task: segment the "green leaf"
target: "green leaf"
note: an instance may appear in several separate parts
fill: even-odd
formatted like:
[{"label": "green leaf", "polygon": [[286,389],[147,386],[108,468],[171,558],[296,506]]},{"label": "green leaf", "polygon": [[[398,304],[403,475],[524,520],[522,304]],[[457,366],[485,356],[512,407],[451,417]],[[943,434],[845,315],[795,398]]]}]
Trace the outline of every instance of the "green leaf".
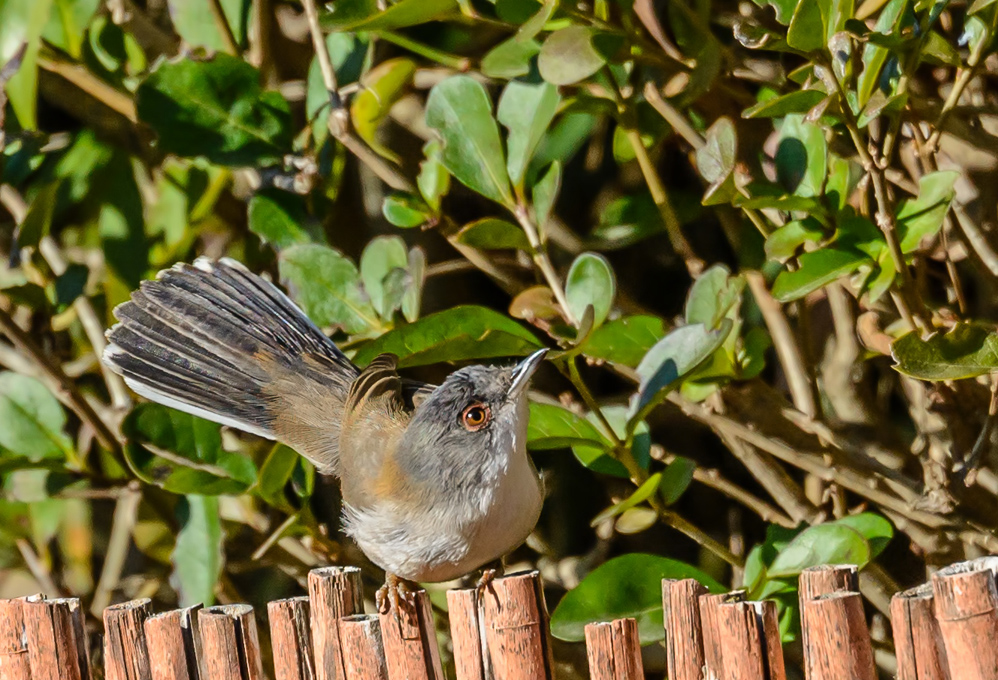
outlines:
[{"label": "green leaf", "polygon": [[651,348],[666,335],[664,321],[657,317],[640,315],[620,318],[606,323],[592,332],[583,348],[583,352],[587,357],[609,361],[632,367],[636,367]]},{"label": "green leaf", "polygon": [[62,406],[45,385],[33,378],[10,372],[0,372],[0,424],[0,453],[7,453],[37,462],[47,458],[67,459],[75,456],[73,444],[64,432],[67,418]]},{"label": "green leaf", "polygon": [[849,515],[834,521],[837,524],[850,527],[862,535],[871,548],[870,560],[875,559],[886,547],[893,536],[894,532],[892,525],[887,519],[874,513],[867,512],[854,515]]},{"label": "green leaf", "polygon": [[408,258],[408,273],[401,305],[403,315],[411,324],[419,317],[423,286],[425,281],[426,257],[424,253],[419,247],[410,250]]},{"label": "green leaf", "polygon": [[561,179],[561,163],[555,159],[550,165],[545,173],[534,185],[532,191],[532,198],[536,222],[541,235],[541,240],[544,241],[544,230],[559,194]]},{"label": "green leaf", "polygon": [[799,90],[760,102],[742,112],[742,117],[747,119],[760,118],[774,118],[783,117],[790,114],[805,114],[825,99],[829,95],[819,90]]},{"label": "green leaf", "polygon": [[530,402],[530,414],[527,435],[527,446],[533,450],[541,450],[567,448],[576,445],[586,445],[604,449],[610,446],[609,442],[587,419],[566,408],[551,403]]},{"label": "green leaf", "polygon": [[594,74],[606,63],[606,58],[593,46],[593,39],[596,34],[593,28],[574,24],[550,34],[542,45],[538,61],[539,74],[547,81],[555,85],[568,85],[576,83]]},{"label": "green leaf", "polygon": [[816,124],[807,122],[800,115],[792,115],[785,118],[780,131],[780,140],[775,157],[778,178],[781,184],[791,193],[797,196],[808,198],[822,195],[825,178],[827,174],[827,147],[824,128]]},{"label": "green leaf", "polygon": [[245,166],[277,163],[291,148],[291,118],[288,104],[279,93],[261,91],[259,71],[240,59],[221,53],[208,61],[185,60],[162,63],[144,80],[136,92],[136,106],[139,119],[157,131],[160,152],[192,157],[203,156],[213,163],[231,166]]},{"label": "green leaf", "polygon": [[673,330],[651,348],[637,367],[637,372],[641,379],[640,388],[634,405],[631,410],[633,414],[638,415],[665,393],[677,386],[680,380],[692,372],[722,346],[733,326],[731,319],[723,319],[717,328],[712,330],[700,323],[680,327]]},{"label": "green leaf", "polygon": [[26,214],[23,220],[17,227],[15,232],[16,248],[37,247],[43,237],[50,233],[52,221],[62,187],[62,183],[57,180],[43,186],[30,203]]},{"label": "green leaf", "polygon": [[575,319],[582,319],[588,304],[594,307],[594,327],[601,325],[610,312],[616,292],[616,283],[613,270],[608,261],[601,255],[594,253],[582,253],[575,259],[566,278],[565,293],[569,309]]},{"label": "green leaf", "polygon": [[276,444],[265,460],[259,471],[259,482],[256,490],[259,496],[270,505],[290,513],[295,510],[288,501],[284,492],[286,487],[299,463],[299,455],[291,448],[282,444]]},{"label": "green leaf", "polygon": [[746,281],[740,276],[732,276],[727,266],[720,264],[711,267],[700,275],[693,284],[689,291],[685,308],[686,324],[702,324],[709,329],[715,328],[734,306],[740,305]]},{"label": "green leaf", "polygon": [[382,206],[382,213],[386,220],[393,225],[402,228],[412,228],[420,226],[428,222],[432,218],[428,212],[429,208],[418,196],[405,192],[397,191],[386,196]]},{"label": "green leaf", "polygon": [[337,0],[332,6],[332,13],[322,17],[322,24],[324,28],[340,31],[360,31],[391,30],[413,26],[436,20],[459,9],[458,0],[401,0],[382,10],[379,2],[375,0]]},{"label": "green leaf", "polygon": [[465,225],[458,233],[456,239],[459,243],[480,249],[515,249],[529,251],[530,247],[523,230],[510,222],[496,218],[484,218]]},{"label": "green leaf", "polygon": [[636,618],[638,625],[639,638],[644,645],[664,639],[661,580],[694,578],[714,593],[725,593],[725,588],[701,570],[682,562],[650,554],[633,553],[620,556],[610,560],[587,575],[579,585],[564,596],[551,616],[551,632],[554,637],[571,642],[580,642],[585,639],[584,628],[589,623],[624,618]]},{"label": "green leaf", "polygon": [[[349,33],[331,33],[326,36],[326,48],[338,82],[339,86],[356,82],[367,65],[369,43],[366,36],[362,37]],[[328,122],[330,111],[330,96],[326,88],[318,58],[313,56],[308,70],[305,109],[307,118],[311,123],[312,133],[317,147],[321,147],[329,137]]]},{"label": "green leaf", "polygon": [[[190,2],[186,0],[168,0],[169,15],[171,23],[176,31],[190,48],[202,47],[214,52],[226,52],[227,44],[216,21],[210,4],[213,0],[206,2]],[[241,45],[245,43],[249,14],[250,0],[220,0],[219,3],[227,20],[237,44]]]},{"label": "green leaf", "polygon": [[218,500],[214,497],[197,495],[185,495],[178,503],[176,512],[180,527],[172,557],[174,569],[170,579],[171,585],[179,594],[179,607],[187,607],[202,603],[209,607],[214,601],[215,588],[222,573],[224,561],[223,536]]},{"label": "green leaf", "polygon": [[[857,99],[859,106],[865,107],[872,94],[880,83],[882,70],[885,63],[891,55],[892,51],[869,40],[864,46],[862,60],[864,67],[862,72],[857,79]],[[896,35],[899,31],[910,0],[889,0],[881,11],[874,27],[874,33],[882,35]]]},{"label": "green leaf", "polygon": [[515,81],[508,84],[500,97],[497,109],[497,120],[508,129],[507,144],[507,169],[510,180],[516,185],[522,184],[526,169],[536,148],[554,117],[560,102],[560,97],[556,87],[548,83],[531,84]]},{"label": "green leaf", "polygon": [[817,51],[825,46],[826,34],[826,26],[823,18],[822,5],[827,9],[828,0],[802,0],[797,5],[790,23],[786,39],[788,44],[793,48],[803,52]]},{"label": "green leaf", "polygon": [[424,159],[420,164],[420,172],[417,178],[417,184],[421,194],[430,208],[436,213],[440,211],[441,199],[448,192],[450,184],[450,175],[446,168],[441,161],[442,155],[442,145],[439,139],[432,139],[424,145]]},{"label": "green leaf", "polygon": [[696,161],[697,169],[709,186],[703,200],[704,205],[712,205],[728,202],[736,192],[733,177],[737,151],[737,135],[732,121],[726,117],[721,117],[707,130],[705,145],[696,152]]},{"label": "green leaf", "polygon": [[923,341],[917,332],[911,332],[895,340],[891,346],[892,355],[896,362],[895,369],[901,373],[922,380],[953,380],[970,378],[990,373],[998,369],[998,336],[992,327],[970,323],[960,323],[946,333],[936,333]]},{"label": "green leaf", "polygon": [[672,505],[679,499],[689,486],[693,478],[694,472],[697,467],[695,461],[678,455],[666,468],[663,472],[659,492],[666,505]]},{"label": "green leaf", "polygon": [[444,144],[442,162],[452,175],[471,189],[501,204],[512,207],[515,203],[510,190],[498,128],[492,114],[491,102],[483,86],[469,76],[458,75],[450,77],[434,86],[427,101],[426,112],[426,124],[437,131]]},{"label": "green leaf", "polygon": [[371,240],[365,248],[360,261],[360,278],[373,307],[383,319],[389,320],[394,312],[401,303],[401,290],[396,297],[390,293],[387,279],[393,271],[400,270],[404,273],[408,265],[408,254],[404,241],[398,236],[380,236]]},{"label": "green leaf", "polygon": [[798,299],[854,271],[862,264],[873,262],[869,256],[857,251],[837,249],[833,247],[828,247],[821,250],[805,253],[798,258],[799,268],[795,271],[782,271],[775,280],[772,291],[773,296],[780,302],[786,302]]},{"label": "green leaf", "polygon": [[825,235],[820,223],[812,217],[808,217],[802,220],[794,220],[775,230],[766,238],[765,247],[767,258],[784,263],[797,253],[798,249],[807,243],[816,243],[821,241]]},{"label": "green leaf", "polygon": [[156,404],[144,403],[136,407],[125,419],[121,430],[129,440],[125,449],[126,461],[138,477],[147,483],[154,484],[172,493],[214,495],[244,493],[256,480],[256,467],[250,458],[223,449],[219,425],[197,417]]},{"label": "green leaf", "polygon": [[363,367],[381,353],[393,353],[400,357],[400,366],[404,367],[465,360],[527,355],[543,346],[532,334],[507,317],[485,307],[467,305],[456,307],[424,317],[415,322],[392,330],[360,349],[353,359],[356,364]]},{"label": "green leaf", "polygon": [[795,576],[808,567],[829,564],[853,564],[864,567],[871,558],[870,547],[860,533],[851,527],[834,522],[809,527],[802,532],[788,545],[782,549],[767,569],[767,577],[774,578]]},{"label": "green leaf", "polygon": [[377,138],[377,129],[388,114],[393,106],[404,94],[416,71],[416,62],[407,58],[395,58],[380,63],[365,74],[361,80],[361,89],[350,103],[350,114],[354,129],[376,152],[397,162],[398,156],[381,145]]},{"label": "green leaf", "polygon": [[338,326],[350,334],[362,333],[381,326],[376,311],[367,297],[361,289],[359,273],[353,262],[336,250],[320,245],[296,245],[281,251],[278,262],[281,281],[289,290],[292,296],[314,323],[320,326]]},{"label": "green leaf", "polygon": [[481,63],[482,74],[490,78],[503,79],[512,79],[530,73],[531,61],[540,51],[541,47],[534,39],[522,40],[517,35],[500,43],[483,56]]},{"label": "green leaf", "polygon": [[[20,62],[15,72],[6,83],[0,83],[20,126],[26,130],[35,130],[37,126],[37,90],[38,74],[37,59],[42,40],[41,35],[50,14],[53,0],[4,0],[0,5],[0,66],[6,66],[11,59],[19,58]],[[23,45],[24,52],[18,55]]]},{"label": "green leaf", "polygon": [[601,512],[590,522],[590,526],[594,527],[606,520],[621,514],[628,510],[637,506],[644,502],[654,495],[659,488],[661,481],[662,483],[663,473],[656,473],[648,478],[645,482],[628,497],[620,502],[613,505]]},{"label": "green leaf", "polygon": [[938,171],[921,176],[919,183],[919,194],[917,199],[909,199],[902,202],[897,212],[897,226],[902,252],[909,253],[917,249],[922,240],[939,232],[955,194],[954,185],[959,176],[958,171]]},{"label": "green leaf", "polygon": [[59,48],[75,59],[80,59],[84,35],[87,27],[100,4],[99,0],[55,0],[42,35],[46,42]]},{"label": "green leaf", "polygon": [[253,195],[248,204],[248,225],[250,230],[279,251],[297,244],[324,243],[325,237],[320,228],[307,214],[303,197],[274,189],[265,189]]}]

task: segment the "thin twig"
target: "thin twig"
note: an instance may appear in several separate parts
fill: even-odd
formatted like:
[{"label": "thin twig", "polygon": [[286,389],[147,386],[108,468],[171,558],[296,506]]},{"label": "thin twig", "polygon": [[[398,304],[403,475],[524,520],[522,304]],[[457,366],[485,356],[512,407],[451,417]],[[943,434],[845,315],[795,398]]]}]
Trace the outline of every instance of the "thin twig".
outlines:
[{"label": "thin twig", "polygon": [[663,508],[658,510],[660,517],[664,523],[690,538],[703,547],[712,552],[733,567],[739,569],[744,567],[744,560],[733,554],[729,549],[702,530],[694,525],[677,513],[671,510]]},{"label": "thin twig", "polygon": [[113,515],[111,529],[103,566],[94,594],[90,610],[93,615],[99,617],[110,602],[112,593],[119,583],[127,555],[133,529],[136,523],[139,504],[142,497],[138,481],[133,480],[118,497]]},{"label": "thin twig", "polygon": [[26,332],[21,329],[7,311],[0,307],[0,329],[24,355],[29,356],[53,384],[54,392],[59,399],[93,429],[100,444],[110,451],[115,459],[124,465],[120,442],[110,426],[101,419],[90,404],[79,391],[76,385],[64,372],[58,364],[49,359]]},{"label": "thin twig", "polygon": [[679,135],[697,151],[704,147],[706,143],[704,139],[700,134],[681,113],[662,97],[658,89],[653,82],[649,81],[646,85],[644,91],[645,97],[648,102],[666,121],[672,128]]},{"label": "thin twig", "polygon": [[79,65],[61,60],[54,56],[43,53],[38,56],[38,65],[43,69],[58,75],[134,123],[137,122],[137,115],[133,99],[128,95],[114,88],[98,78],[85,68]]},{"label": "thin twig", "polygon": [[533,259],[552,292],[556,300],[563,311],[566,320],[573,326],[578,326],[580,322],[574,315],[569,307],[563,286],[548,256],[545,244],[541,241],[537,228],[530,219],[525,207],[520,203],[513,212],[526,235],[533,252]]},{"label": "thin twig", "polygon": [[26,539],[18,538],[16,541],[16,545],[28,570],[46,595],[50,597],[60,597],[65,596],[63,592],[55,583],[52,579],[49,569],[45,566],[31,545]]},{"label": "thin twig", "polygon": [[817,409],[813,385],[806,367],[798,342],[780,305],[771,295],[760,272],[756,271],[745,271],[744,275],[772,337],[777,354],[785,375],[794,405],[800,411],[812,418],[817,417]]},{"label": "thin twig", "polygon": [[215,25],[222,38],[226,52],[233,56],[240,56],[240,49],[227,18],[220,0],[208,0],[208,4],[212,14]]}]

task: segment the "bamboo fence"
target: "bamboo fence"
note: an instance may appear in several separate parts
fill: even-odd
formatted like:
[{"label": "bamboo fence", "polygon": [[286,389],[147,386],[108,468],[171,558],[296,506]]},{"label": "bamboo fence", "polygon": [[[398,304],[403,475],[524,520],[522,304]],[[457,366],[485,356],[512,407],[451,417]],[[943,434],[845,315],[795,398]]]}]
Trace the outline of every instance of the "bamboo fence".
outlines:
[{"label": "bamboo fence", "polygon": [[[269,603],[268,612],[275,680],[444,680],[431,606],[423,590],[397,613],[364,614],[359,569],[327,566],[309,574],[309,595]],[[249,605],[197,606],[153,615],[147,599],[109,606],[104,612],[104,677],[110,680],[264,680],[265,676],[254,611]],[[891,612],[899,680],[998,680],[998,598],[993,561],[978,561],[951,566],[934,575],[930,584],[894,595]],[[774,601],[746,602],[743,591],[712,595],[693,580],[662,581],[667,673],[669,680],[783,680],[787,678]],[[476,589],[451,590],[447,594],[455,673],[458,680],[543,680],[555,677],[547,613],[537,572],[500,577],[480,596]],[[878,674],[854,566],[828,566],[805,570],[800,579],[803,664],[806,680],[874,680]],[[0,680],[92,680],[87,637],[80,600],[30,597],[0,601]],[[634,618],[587,624],[584,635],[592,680],[637,680],[646,677]]]}]

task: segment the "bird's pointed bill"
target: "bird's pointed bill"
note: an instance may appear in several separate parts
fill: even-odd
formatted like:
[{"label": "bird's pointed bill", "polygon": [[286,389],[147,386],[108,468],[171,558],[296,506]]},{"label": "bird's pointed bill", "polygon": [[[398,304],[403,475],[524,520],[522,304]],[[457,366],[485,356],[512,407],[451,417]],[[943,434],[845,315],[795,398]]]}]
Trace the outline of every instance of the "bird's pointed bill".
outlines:
[{"label": "bird's pointed bill", "polygon": [[513,380],[508,390],[507,394],[509,398],[513,398],[519,395],[525,388],[533,374],[540,365],[548,351],[548,348],[543,348],[530,355],[514,367],[513,372]]}]

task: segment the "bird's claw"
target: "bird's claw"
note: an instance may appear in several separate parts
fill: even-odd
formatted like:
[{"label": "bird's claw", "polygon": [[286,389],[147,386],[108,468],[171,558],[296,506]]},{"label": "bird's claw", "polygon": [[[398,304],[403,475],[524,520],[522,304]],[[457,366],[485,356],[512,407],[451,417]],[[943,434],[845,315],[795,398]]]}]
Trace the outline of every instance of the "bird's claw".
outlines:
[{"label": "bird's claw", "polygon": [[483,599],[486,592],[491,586],[493,582],[500,574],[499,569],[493,568],[487,568],[482,571],[482,575],[478,580],[475,587],[477,592],[477,597],[480,602]]},{"label": "bird's claw", "polygon": [[376,593],[376,606],[379,613],[386,614],[392,610],[400,613],[404,609],[411,613],[415,613],[415,593],[411,583],[393,574],[386,574],[386,582]]}]

